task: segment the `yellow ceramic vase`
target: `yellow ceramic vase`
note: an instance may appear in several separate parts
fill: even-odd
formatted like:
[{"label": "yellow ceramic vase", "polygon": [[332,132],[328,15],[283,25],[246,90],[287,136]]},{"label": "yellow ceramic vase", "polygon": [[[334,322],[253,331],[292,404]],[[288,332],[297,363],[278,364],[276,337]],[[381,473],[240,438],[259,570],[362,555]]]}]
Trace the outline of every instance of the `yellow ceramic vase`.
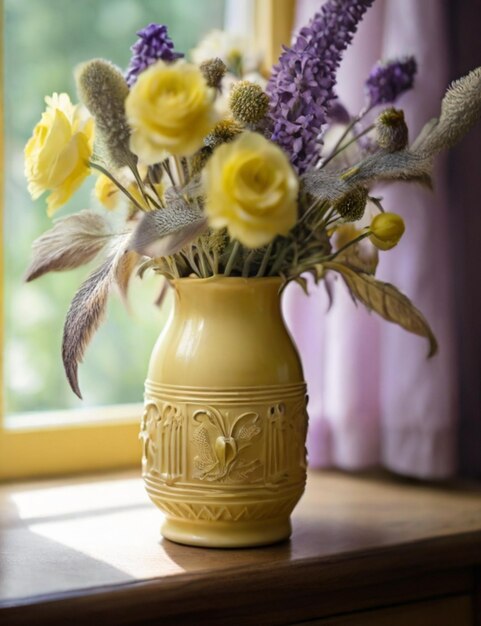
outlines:
[{"label": "yellow ceramic vase", "polygon": [[212,547],[239,547],[269,544],[288,538],[291,531],[290,514],[303,493],[306,476],[305,440],[307,423],[306,391],[300,359],[282,318],[279,292],[280,278],[240,278],[220,276],[206,279],[188,278],[173,281],[175,301],[169,322],[161,334],[152,354],[145,389],[145,409],[142,422],[143,458],[143,475],[149,496],[165,515],[162,535],[178,543]]}]

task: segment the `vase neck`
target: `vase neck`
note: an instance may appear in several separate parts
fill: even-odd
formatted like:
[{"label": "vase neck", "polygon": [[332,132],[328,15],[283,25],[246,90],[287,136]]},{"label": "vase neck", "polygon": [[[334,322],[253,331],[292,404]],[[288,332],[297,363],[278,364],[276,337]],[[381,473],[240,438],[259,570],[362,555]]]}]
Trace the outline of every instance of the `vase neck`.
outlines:
[{"label": "vase neck", "polygon": [[175,292],[175,314],[185,314],[208,315],[212,318],[243,315],[255,318],[259,315],[270,316],[273,322],[276,317],[281,321],[280,302],[280,290],[282,281],[279,277],[269,278],[250,278],[224,277],[220,276],[209,279],[180,279],[172,282]]}]

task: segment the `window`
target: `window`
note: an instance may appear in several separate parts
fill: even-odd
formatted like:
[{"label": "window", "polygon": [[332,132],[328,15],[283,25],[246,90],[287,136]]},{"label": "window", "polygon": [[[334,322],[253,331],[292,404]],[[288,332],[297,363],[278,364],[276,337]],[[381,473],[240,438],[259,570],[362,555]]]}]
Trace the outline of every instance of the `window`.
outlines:
[{"label": "window", "polygon": [[[3,297],[0,342],[3,353],[2,391],[3,419],[0,410],[0,478],[53,474],[120,467],[137,463],[140,456],[137,435],[143,381],[152,346],[167,314],[167,306],[160,310],[152,306],[160,286],[155,276],[143,281],[132,281],[130,315],[119,300],[112,299],[107,324],[103,325],[89,349],[80,372],[84,401],[80,401],[72,394],[64,377],[60,354],[62,326],[69,303],[80,284],[92,268],[45,276],[27,285],[21,280],[29,260],[32,241],[50,226],[43,197],[34,203],[29,197],[23,172],[23,148],[44,108],[44,95],[66,90],[75,99],[73,69],[77,63],[95,57],[106,57],[124,69],[127,65],[136,30],[151,22],[166,23],[177,50],[188,51],[212,28],[223,28],[225,19],[234,28],[248,28],[246,16],[253,14],[254,0],[177,0],[173,2],[150,0],[6,0],[0,0],[3,40],[2,84],[4,145],[3,182],[2,251],[0,265],[0,293]],[[276,45],[290,28],[294,0],[257,0],[257,29],[265,46]],[[95,178],[91,179],[59,213],[58,218],[89,206]],[[279,19],[274,26],[274,5]]]}]

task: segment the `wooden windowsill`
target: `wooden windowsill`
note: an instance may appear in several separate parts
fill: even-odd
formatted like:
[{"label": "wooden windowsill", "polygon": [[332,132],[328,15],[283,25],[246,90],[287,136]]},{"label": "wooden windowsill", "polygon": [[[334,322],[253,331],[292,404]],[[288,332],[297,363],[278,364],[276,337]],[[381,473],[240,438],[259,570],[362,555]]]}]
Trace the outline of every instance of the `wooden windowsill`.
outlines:
[{"label": "wooden windowsill", "polygon": [[334,472],[311,472],[306,493],[294,515],[292,540],[275,546],[252,550],[208,550],[177,545],[159,538],[160,513],[150,502],[136,473],[7,485],[0,488],[0,623],[10,624],[169,624],[285,624],[447,596],[466,598],[475,592],[474,568],[481,563],[481,490],[476,488],[451,488],[424,486],[383,476],[354,477]]}]

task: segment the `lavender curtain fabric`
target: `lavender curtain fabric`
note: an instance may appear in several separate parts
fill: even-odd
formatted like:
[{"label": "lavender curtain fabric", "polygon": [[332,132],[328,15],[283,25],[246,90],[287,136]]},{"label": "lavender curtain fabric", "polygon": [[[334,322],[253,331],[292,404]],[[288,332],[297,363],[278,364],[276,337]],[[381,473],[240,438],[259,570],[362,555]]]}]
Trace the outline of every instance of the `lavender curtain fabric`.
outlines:
[{"label": "lavender curtain fabric", "polygon": [[[453,302],[452,252],[448,235],[449,217],[446,184],[446,162],[438,164],[434,194],[416,186],[390,186],[379,190],[386,208],[402,215],[406,223],[406,234],[397,249],[382,254],[377,277],[395,284],[413,300],[430,321],[440,343],[440,352],[433,360],[426,360],[427,346],[424,341],[354,306],[344,286],[340,283],[335,285],[335,302],[330,312],[324,288],[311,286],[311,297],[305,297],[297,285],[291,286],[284,296],[284,312],[303,359],[310,394],[308,448],[311,467],[337,466],[351,471],[380,463],[401,474],[425,478],[443,478],[452,475],[456,468],[456,436],[458,424],[455,337]],[[363,105],[363,84],[371,67],[378,59],[414,53],[419,63],[417,87],[399,102],[405,113],[412,137],[416,136],[423,124],[438,113],[440,100],[448,84],[447,45],[444,3],[437,0],[377,0],[362,24],[339,72],[339,97],[354,114]],[[299,27],[319,8],[319,0],[299,0],[297,18]]]}]

